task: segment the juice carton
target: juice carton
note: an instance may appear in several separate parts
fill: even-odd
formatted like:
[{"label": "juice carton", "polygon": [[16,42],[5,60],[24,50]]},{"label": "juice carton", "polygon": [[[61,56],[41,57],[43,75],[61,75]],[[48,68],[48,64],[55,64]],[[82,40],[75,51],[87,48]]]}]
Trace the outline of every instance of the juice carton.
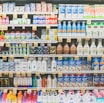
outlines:
[{"label": "juice carton", "polygon": [[72,16],[72,5],[66,4],[66,18],[71,18]]},{"label": "juice carton", "polygon": [[65,16],[65,11],[66,7],[65,9],[65,4],[59,4],[59,18],[64,18]]},{"label": "juice carton", "polygon": [[76,18],[78,15],[78,5],[72,5],[72,18]]},{"label": "juice carton", "polygon": [[84,14],[84,6],[82,5],[78,5],[78,16],[79,18],[83,18]]},{"label": "juice carton", "polygon": [[90,14],[90,6],[88,5],[84,5],[84,18],[89,18]]}]

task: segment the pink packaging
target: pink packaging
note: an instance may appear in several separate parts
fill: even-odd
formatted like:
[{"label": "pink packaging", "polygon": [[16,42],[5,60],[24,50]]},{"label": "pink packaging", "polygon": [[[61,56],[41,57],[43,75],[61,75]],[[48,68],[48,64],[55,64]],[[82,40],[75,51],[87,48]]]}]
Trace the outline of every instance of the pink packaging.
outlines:
[{"label": "pink packaging", "polygon": [[2,19],[2,24],[7,24],[5,22],[5,18]]},{"label": "pink packaging", "polygon": [[42,12],[46,12],[46,2],[43,1],[41,2]]},{"label": "pink packaging", "polygon": [[104,99],[104,90],[100,90],[99,93]]},{"label": "pink packaging", "polygon": [[40,3],[36,3],[36,12],[41,12],[42,10],[41,4]]},{"label": "pink packaging", "polygon": [[5,24],[9,24],[9,17],[7,16],[5,20]]},{"label": "pink packaging", "polygon": [[52,3],[47,3],[46,6],[46,11],[48,12],[52,12]]}]

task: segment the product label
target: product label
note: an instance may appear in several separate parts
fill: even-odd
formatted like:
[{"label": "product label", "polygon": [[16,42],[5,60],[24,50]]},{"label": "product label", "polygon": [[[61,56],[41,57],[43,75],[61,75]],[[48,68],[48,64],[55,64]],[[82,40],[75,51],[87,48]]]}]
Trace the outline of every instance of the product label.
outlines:
[{"label": "product label", "polygon": [[76,77],[76,86],[81,87],[82,83],[82,75],[81,77],[80,75]]},{"label": "product label", "polygon": [[62,71],[62,69],[63,65],[62,67],[63,63],[62,64],[63,61],[62,60],[58,60],[57,63],[57,69],[58,71]]},{"label": "product label", "polygon": [[69,61],[68,60],[64,60],[63,63],[64,66],[63,67],[64,71],[68,71],[69,69]]},{"label": "product label", "polygon": [[95,70],[99,70],[99,59],[97,58],[93,58],[92,63],[92,69]]},{"label": "product label", "polygon": [[57,79],[58,83],[58,87],[63,87],[63,77],[58,77],[58,81]]},{"label": "product label", "polygon": [[64,87],[69,87],[69,77],[68,76],[64,76]]},{"label": "product label", "polygon": [[82,77],[82,85],[83,87],[87,87],[88,85],[88,81],[87,83],[88,78],[89,77],[85,75],[85,76]]},{"label": "product label", "polygon": [[75,87],[76,85],[75,86],[76,80],[76,78],[73,74],[70,78],[70,85],[71,87]]},{"label": "product label", "polygon": [[84,14],[84,7],[82,6],[78,6],[78,12],[80,17],[80,14]]},{"label": "product label", "polygon": [[82,68],[82,61],[81,60],[77,60],[76,63],[76,70],[80,71]]},{"label": "product label", "polygon": [[68,6],[66,6],[66,17],[68,17],[72,15],[72,6],[70,5]]},{"label": "product label", "polygon": [[74,66],[76,65],[74,60],[70,60],[69,65],[69,70],[74,71],[76,67]]}]

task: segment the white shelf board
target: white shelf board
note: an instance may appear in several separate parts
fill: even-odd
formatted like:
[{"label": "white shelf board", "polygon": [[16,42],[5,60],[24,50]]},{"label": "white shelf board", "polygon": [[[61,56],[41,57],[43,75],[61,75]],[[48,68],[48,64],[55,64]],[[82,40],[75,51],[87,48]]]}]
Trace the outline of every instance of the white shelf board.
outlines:
[{"label": "white shelf board", "polygon": [[29,15],[42,14],[58,14],[58,12],[0,12],[0,14],[4,15],[2,14],[12,15],[16,15],[14,14],[21,15],[25,14]]},{"label": "white shelf board", "polygon": [[92,36],[82,36],[86,34],[80,34],[82,35],[75,33],[75,36],[71,36],[74,34],[69,35],[71,34],[65,33],[58,33],[58,37],[60,37],[64,39],[68,38],[75,39],[80,38],[84,39],[88,38],[93,39],[104,39],[104,35],[103,37],[99,36],[100,37],[96,36],[94,37]]},{"label": "white shelf board", "polygon": [[36,42],[39,43],[57,43],[57,41],[53,40],[47,40],[35,39],[31,39],[29,40],[8,40],[0,41],[1,42],[8,43],[6,42],[13,43],[23,43],[21,42],[32,43]]},{"label": "white shelf board", "polygon": [[[49,87],[45,88],[39,87],[41,88],[35,87],[0,87],[0,90],[5,90],[3,89],[10,90],[14,90],[12,89],[21,90],[28,90],[29,89],[33,90],[37,90],[48,89],[46,90],[51,89],[59,90],[60,87],[55,87],[57,88],[53,87],[51,87],[47,88]],[[64,87],[60,89],[65,90],[92,90],[96,89],[100,90],[103,89],[104,91],[104,87]]]},{"label": "white shelf board", "polygon": [[97,20],[95,21],[100,20],[98,21],[104,20],[104,18],[58,18],[58,20],[63,21],[67,20],[74,21],[81,20],[82,21],[86,21],[91,20],[92,21]]},{"label": "white shelf board", "polygon": [[48,26],[53,27],[57,27],[59,25],[57,24],[9,24],[7,25],[3,25],[1,26],[14,27],[30,27],[35,26],[40,27],[44,27]]},{"label": "white shelf board", "polygon": [[17,73],[22,73],[20,74],[24,73],[28,74],[28,73],[32,74],[36,74],[37,72],[41,74],[58,74],[60,72],[63,74],[100,74],[104,73],[104,70],[83,70],[79,71],[0,71],[0,73],[5,73],[3,74],[8,73],[14,73],[12,74]]},{"label": "white shelf board", "polygon": [[[74,56],[83,57],[87,57],[89,55],[82,55],[72,54],[74,55],[70,54],[20,54],[16,55],[10,54],[0,54],[0,57],[5,56],[10,57],[8,56],[13,55],[15,57],[22,57],[26,56],[31,57],[61,57],[59,56],[64,57],[76,57]],[[91,55],[89,56],[96,57],[102,57],[102,55]]]}]

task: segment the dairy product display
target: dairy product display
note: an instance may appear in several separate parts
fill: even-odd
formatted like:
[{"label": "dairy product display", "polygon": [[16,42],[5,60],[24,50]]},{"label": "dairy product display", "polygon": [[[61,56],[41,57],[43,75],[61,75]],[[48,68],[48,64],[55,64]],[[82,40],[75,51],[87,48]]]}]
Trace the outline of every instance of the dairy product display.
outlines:
[{"label": "dairy product display", "polygon": [[[13,2],[8,0],[4,1],[2,0],[0,3],[0,38],[0,103],[104,103],[104,21],[103,23],[104,15],[104,5],[102,0],[98,1],[99,4],[95,3],[95,1],[81,1],[75,0],[70,2],[71,4],[67,1],[54,0],[44,1],[37,0],[33,1],[29,0],[26,2],[22,0]],[[88,4],[84,4],[88,2]]]}]

